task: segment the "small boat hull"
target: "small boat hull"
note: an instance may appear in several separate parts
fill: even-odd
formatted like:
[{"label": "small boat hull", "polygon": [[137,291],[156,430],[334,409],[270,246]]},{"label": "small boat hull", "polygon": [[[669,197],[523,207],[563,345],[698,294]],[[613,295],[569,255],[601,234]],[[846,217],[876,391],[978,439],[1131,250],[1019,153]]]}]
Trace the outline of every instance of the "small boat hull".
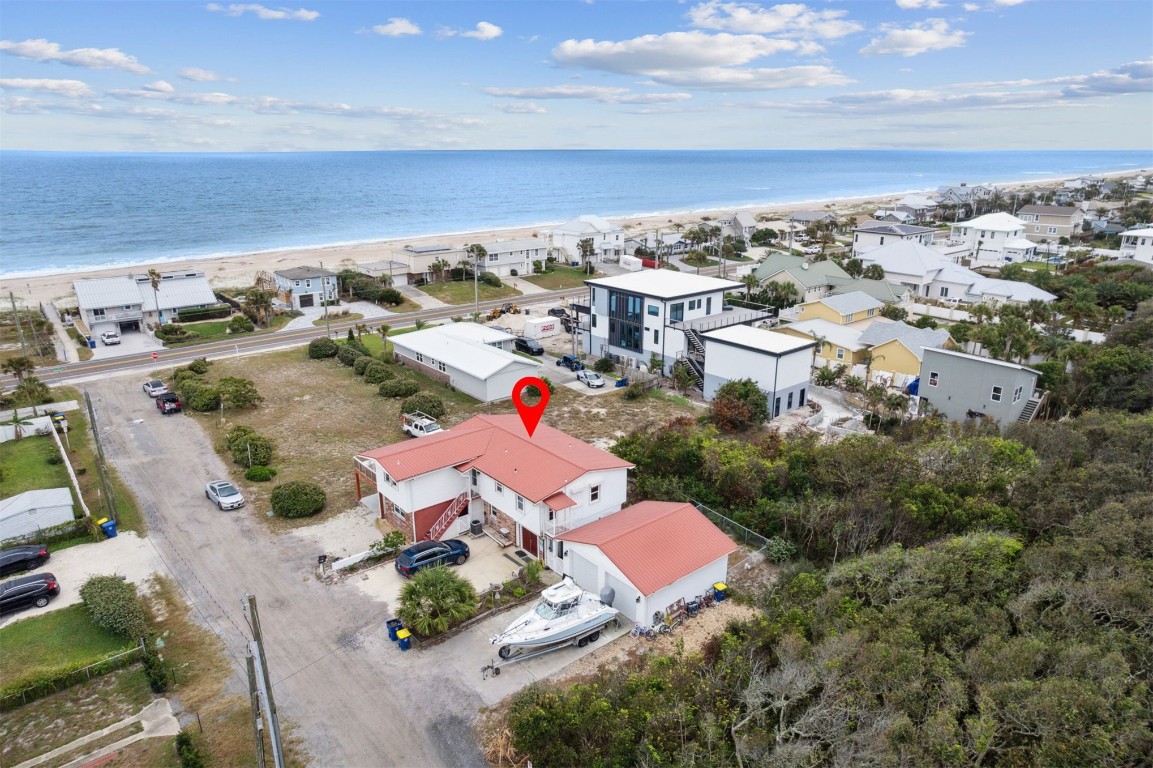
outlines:
[{"label": "small boat hull", "polygon": [[517,618],[501,633],[493,637],[491,641],[494,645],[501,645],[502,658],[506,658],[516,649],[532,648],[566,642],[597,631],[615,619],[619,612],[567,579],[544,591],[534,607]]}]

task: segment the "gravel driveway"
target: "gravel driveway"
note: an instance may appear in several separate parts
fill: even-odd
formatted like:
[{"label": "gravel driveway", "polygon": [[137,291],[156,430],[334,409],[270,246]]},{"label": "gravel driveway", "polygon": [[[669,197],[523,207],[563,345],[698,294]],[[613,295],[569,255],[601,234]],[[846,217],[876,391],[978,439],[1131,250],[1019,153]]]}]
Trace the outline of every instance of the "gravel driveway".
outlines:
[{"label": "gravel driveway", "polygon": [[298,734],[316,764],[350,766],[402,764],[418,766],[485,766],[471,731],[475,711],[484,704],[473,683],[439,671],[434,654],[397,653],[384,628],[389,606],[354,589],[333,591],[313,578],[317,546],[305,537],[271,534],[255,517],[257,510],[221,512],[204,498],[203,483],[230,474],[201,429],[188,416],[161,416],[132,377],[104,379],[88,386],[106,434],[105,453],[137,496],[149,526],[148,540],[167,566],[166,572],[180,583],[201,623],[221,638],[230,654],[234,675],[230,692],[245,695],[245,621],[240,607],[246,591],[257,596],[279,714],[296,725]]}]

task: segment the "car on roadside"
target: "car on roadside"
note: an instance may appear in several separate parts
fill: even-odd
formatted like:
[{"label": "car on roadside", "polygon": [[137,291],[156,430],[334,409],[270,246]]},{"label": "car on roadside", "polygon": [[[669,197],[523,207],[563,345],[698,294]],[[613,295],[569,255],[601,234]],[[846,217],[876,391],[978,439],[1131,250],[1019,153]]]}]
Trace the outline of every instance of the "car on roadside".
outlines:
[{"label": "car on roadside", "polygon": [[586,370],[582,370],[577,373],[577,380],[585,384],[591,388],[600,388],[606,386],[606,381],[600,374],[593,371]]},{"label": "car on roadside", "polygon": [[100,334],[100,338],[103,345],[117,345],[121,343],[121,339],[119,333],[115,331],[107,331]]},{"label": "car on roadside", "polygon": [[570,317],[566,309],[559,307],[555,307],[549,309],[547,313],[548,315],[560,318],[565,318]]},{"label": "car on roadside", "polygon": [[206,482],[205,489],[205,496],[219,507],[221,511],[236,509],[244,506],[245,499],[240,491],[231,482],[220,480]]},{"label": "car on roadside", "polygon": [[153,379],[143,383],[143,391],[150,397],[154,398],[160,395],[168,393],[168,389],[162,380],[158,379]]},{"label": "car on roadside", "polygon": [[40,573],[20,577],[0,583],[0,613],[5,613],[32,606],[44,608],[51,600],[60,594],[61,589],[59,583],[54,575],[50,573]]},{"label": "car on roadside", "polygon": [[178,397],[175,393],[167,392],[166,393],[156,396],[154,401],[159,411],[165,415],[182,411],[182,405]]},{"label": "car on roadside", "polygon": [[539,356],[544,354],[544,349],[542,345],[534,339],[522,336],[515,339],[514,344],[516,350],[530,355]]},{"label": "car on roadside", "polygon": [[803,253],[809,255],[815,255],[821,253],[821,247],[818,245],[811,245],[803,248]]},{"label": "car on roadside", "polygon": [[424,568],[448,564],[463,565],[470,555],[469,545],[458,538],[441,541],[423,541],[406,548],[397,557],[394,564],[397,572],[405,578],[410,578]]},{"label": "car on roadside", "polygon": [[557,359],[556,365],[558,366],[567,368],[572,371],[580,371],[584,369],[584,364],[574,355],[570,354],[566,354]]},{"label": "car on roadside", "polygon": [[46,544],[28,544],[11,547],[0,551],[0,576],[6,576],[13,573],[34,570],[50,559],[50,554]]}]

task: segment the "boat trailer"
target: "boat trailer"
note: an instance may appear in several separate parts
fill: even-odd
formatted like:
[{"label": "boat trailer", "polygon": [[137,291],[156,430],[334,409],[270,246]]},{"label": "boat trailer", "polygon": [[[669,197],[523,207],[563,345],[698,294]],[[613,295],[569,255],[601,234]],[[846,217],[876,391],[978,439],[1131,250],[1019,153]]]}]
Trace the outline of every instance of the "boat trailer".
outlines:
[{"label": "boat trailer", "polygon": [[582,648],[598,639],[602,631],[609,627],[618,628],[620,624],[619,614],[591,631],[567,639],[544,645],[521,648],[517,648],[510,646],[502,646],[498,652],[499,659],[491,662],[481,668],[482,679],[487,679],[488,675],[498,676],[502,667],[511,664],[540,656],[567,647],[575,645]]}]

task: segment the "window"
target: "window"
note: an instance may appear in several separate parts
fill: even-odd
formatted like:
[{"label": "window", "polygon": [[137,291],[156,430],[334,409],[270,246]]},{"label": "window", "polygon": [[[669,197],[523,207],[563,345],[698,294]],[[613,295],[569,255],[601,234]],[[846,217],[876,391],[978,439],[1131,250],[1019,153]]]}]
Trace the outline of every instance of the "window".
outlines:
[{"label": "window", "polygon": [[1003,388],[1000,386],[993,386],[991,393],[991,400],[994,402],[999,402],[1002,400]]},{"label": "window", "polygon": [[981,231],[980,233],[980,237],[983,239],[987,237],[986,231]]},{"label": "window", "polygon": [[475,468],[470,470],[471,479],[471,483],[473,486],[477,486],[479,481],[479,471]]},{"label": "window", "polygon": [[867,311],[867,316],[870,317],[874,316],[875,312],[875,309],[871,308],[870,307]]},{"label": "window", "polygon": [[948,287],[942,286],[940,289],[940,297],[944,298],[949,296],[949,292]]},{"label": "window", "polygon": [[939,380],[939,373],[935,371],[930,371],[928,381],[928,385],[932,387],[937,387]]},{"label": "window", "polygon": [[787,396],[787,410],[792,410],[793,406],[794,393],[790,392]]},{"label": "window", "polygon": [[423,363],[424,361],[423,355],[422,353],[418,353],[417,352],[416,357],[417,362]]},{"label": "window", "polygon": [[1021,399],[1023,391],[1023,386],[1019,386],[1014,390],[1013,401],[1015,403]]},{"label": "window", "polygon": [[675,322],[683,321],[684,317],[684,302],[678,302],[670,306],[670,316],[669,314],[670,321]]},{"label": "window", "polygon": [[659,316],[659,307],[656,305],[647,305],[647,314],[651,316]]},{"label": "window", "polygon": [[516,507],[517,511],[523,512],[525,508],[524,499],[519,493],[516,497]]},{"label": "window", "polygon": [[496,491],[499,495],[504,493],[504,488],[502,484],[496,482],[495,487]]},{"label": "window", "polygon": [[856,243],[859,241],[859,234],[855,233],[854,235],[853,242]]},{"label": "window", "polygon": [[599,484],[590,488],[590,502],[595,502],[599,501],[601,488]]},{"label": "window", "polygon": [[706,315],[711,313],[712,297],[706,297],[706,307],[705,311]]},{"label": "window", "polygon": [[884,245],[885,239],[885,237],[881,235],[879,243],[880,245]]},{"label": "window", "polygon": [[1041,230],[1040,226],[1035,226],[1034,229],[1035,233],[1039,233]]},{"label": "window", "polygon": [[93,317],[97,319],[104,318],[106,313],[104,308],[100,308],[96,309],[93,309],[92,312]]},{"label": "window", "polygon": [[842,348],[837,348],[836,355],[836,359],[841,360],[845,359],[845,350]]},{"label": "window", "polygon": [[780,416],[781,397],[775,398],[773,417]]},{"label": "window", "polygon": [[654,330],[653,333],[653,341],[654,345],[659,344],[659,337],[660,331],[658,330]]},{"label": "window", "polygon": [[852,322],[853,316],[852,314],[846,314],[841,316],[841,324],[847,324]]},{"label": "window", "polygon": [[488,254],[488,261],[493,262],[495,262],[499,260],[499,254]]},{"label": "window", "polygon": [[802,388],[800,391],[798,406],[803,407],[806,403],[806,389]]},{"label": "window", "polygon": [[443,361],[438,361],[437,364],[438,370],[442,372],[446,372],[446,365]]},{"label": "window", "polygon": [[1055,226],[1052,226],[1048,227],[1048,234],[1057,234],[1057,227]]}]

